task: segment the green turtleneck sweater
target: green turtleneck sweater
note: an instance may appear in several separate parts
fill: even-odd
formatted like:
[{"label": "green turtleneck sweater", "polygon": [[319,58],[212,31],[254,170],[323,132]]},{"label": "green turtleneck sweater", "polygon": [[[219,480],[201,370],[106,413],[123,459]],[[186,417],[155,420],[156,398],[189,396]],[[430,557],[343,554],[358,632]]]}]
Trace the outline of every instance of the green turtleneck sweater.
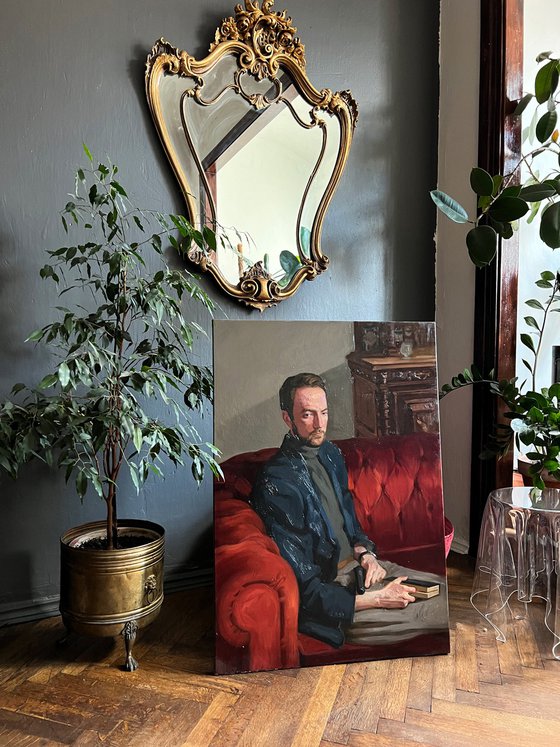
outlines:
[{"label": "green turtleneck sweater", "polygon": [[343,516],[330,478],[327,471],[318,459],[319,448],[302,444],[300,451],[306,462],[312,480],[316,488],[334,535],[340,546],[340,552],[339,561],[344,560],[354,555],[344,528]]}]

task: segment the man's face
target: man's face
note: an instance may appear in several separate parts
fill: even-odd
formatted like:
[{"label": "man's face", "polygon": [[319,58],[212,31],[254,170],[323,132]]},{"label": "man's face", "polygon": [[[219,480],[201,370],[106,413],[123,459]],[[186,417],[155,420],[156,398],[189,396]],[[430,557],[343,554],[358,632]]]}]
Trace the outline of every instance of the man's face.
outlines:
[{"label": "man's face", "polygon": [[319,387],[302,387],[295,390],[292,419],[286,410],[282,412],[284,421],[294,435],[298,436],[309,445],[319,447],[325,440],[328,421],[328,412],[326,395],[323,389]]}]

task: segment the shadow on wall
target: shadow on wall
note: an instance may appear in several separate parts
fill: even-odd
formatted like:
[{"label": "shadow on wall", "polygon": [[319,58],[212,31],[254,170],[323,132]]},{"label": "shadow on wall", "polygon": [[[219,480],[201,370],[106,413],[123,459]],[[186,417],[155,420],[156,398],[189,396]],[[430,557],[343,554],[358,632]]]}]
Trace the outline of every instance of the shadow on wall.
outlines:
[{"label": "shadow on wall", "polygon": [[[0,476],[0,494],[2,498],[2,525],[10,529],[2,535],[2,564],[3,578],[10,581],[0,591],[0,605],[15,600],[28,600],[33,596],[48,597],[59,593],[58,563],[54,563],[55,573],[49,572],[49,559],[58,557],[60,535],[71,523],[74,512],[87,514],[90,510],[88,506],[85,512],[76,496],[73,483],[65,485],[62,472],[50,470],[45,464],[31,463],[24,467],[15,482],[3,472]],[[44,504],[50,504],[50,510],[44,511]]]},{"label": "shadow on wall", "polygon": [[[367,109],[360,107],[360,98],[366,94],[358,76],[358,87],[352,91],[357,97],[360,114],[346,170],[341,185],[342,189],[351,174],[353,199],[345,203],[336,199],[336,213],[327,213],[324,229],[324,250],[334,264],[327,278],[330,283],[335,270],[366,304],[365,308],[381,309],[385,319],[402,320],[433,320],[435,311],[435,208],[430,205],[429,191],[437,181],[438,84],[438,3],[407,3],[393,1],[376,3],[372,10],[375,55],[364,59],[363,68],[369,72],[368,83],[372,100]],[[354,301],[352,297],[338,299],[338,303],[351,305]],[[384,29],[387,38],[375,37],[377,29]],[[387,43],[387,39],[398,39],[399,43]]]},{"label": "shadow on wall", "polygon": [[[9,243],[4,237],[0,235],[0,296],[3,302],[0,306],[0,349],[2,353],[3,364],[0,370],[0,390],[1,396],[8,396],[12,386],[16,383],[14,370],[22,366],[27,368],[34,356],[34,345],[23,341],[34,330],[30,329],[23,330],[21,325],[22,303],[25,298],[27,304],[34,302],[29,293],[28,277],[15,261],[11,263],[7,255],[9,249]],[[12,243],[11,253],[13,259],[14,251]]]},{"label": "shadow on wall", "polygon": [[[433,320],[435,316],[435,208],[430,205],[429,191],[437,182],[438,88],[439,78],[438,55],[439,45],[437,16],[439,12],[438,3],[406,3],[407,17],[403,22],[401,14],[392,20],[398,24],[399,44],[389,44],[387,69],[393,75],[389,83],[390,97],[394,107],[391,117],[390,140],[393,144],[389,159],[388,189],[391,196],[387,203],[386,225],[389,233],[389,243],[395,250],[392,257],[393,320]],[[416,60],[426,58],[426,49],[433,50],[433,75],[427,75],[423,65],[418,65]],[[418,295],[418,288],[423,289],[422,295]]]}]

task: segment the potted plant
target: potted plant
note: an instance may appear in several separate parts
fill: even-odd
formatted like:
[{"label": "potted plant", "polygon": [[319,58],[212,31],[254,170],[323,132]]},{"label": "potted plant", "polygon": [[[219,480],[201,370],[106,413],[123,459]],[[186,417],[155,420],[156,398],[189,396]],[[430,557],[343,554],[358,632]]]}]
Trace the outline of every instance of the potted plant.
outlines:
[{"label": "potted plant", "polygon": [[452,391],[465,386],[484,384],[506,405],[507,411],[503,414],[508,424],[496,423],[494,433],[489,436],[485,450],[480,454],[481,458],[500,457],[507,453],[514,441],[519,451],[524,446],[530,450],[525,454],[530,463],[519,460],[521,470],[531,481],[536,492],[542,490],[547,482],[560,482],[560,383],[537,390],[536,377],[544,330],[551,313],[560,311],[560,274],[544,270],[536,282],[537,287],[549,289],[549,295],[544,304],[539,299],[529,299],[526,304],[540,313],[538,321],[533,315],[525,317],[526,323],[535,330],[534,337],[524,332],[520,337],[529,352],[523,363],[529,372],[529,381],[518,384],[517,379],[497,380],[491,371],[485,378],[474,366],[453,377],[451,383],[443,386],[440,394],[441,398]]},{"label": "potted plant", "polygon": [[[48,345],[57,355],[57,367],[32,388],[16,383],[11,397],[0,406],[0,468],[15,478],[23,464],[35,458],[64,471],[66,480],[73,479],[78,496],[83,499],[90,487],[105,502],[105,520],[69,530],[61,538],[61,614],[68,630],[94,635],[124,635],[127,653],[125,669],[136,669],[131,649],[137,628],[148,624],[158,614],[163,598],[162,589],[164,530],[155,523],[118,519],[117,504],[119,480],[126,469],[137,492],[150,474],[161,477],[168,465],[182,465],[187,458],[196,482],[201,482],[206,465],[217,475],[216,448],[200,439],[191,416],[213,395],[211,370],[192,362],[193,343],[201,327],[183,316],[182,301],[199,303],[211,314],[214,304],[188,272],[170,268],[164,255],[165,241],[182,253],[184,243],[196,242],[202,248],[212,247],[216,236],[208,229],[198,233],[184,217],[140,210],[132,205],[117,177],[117,166],[95,163],[87,147],[83,146],[90,164],[76,173],[75,192],[60,215],[67,234],[78,228],[82,233],[79,242],[47,252],[50,258],[39,274],[57,283],[62,298],[79,294],[79,302],[70,307],[58,306],[59,318],[32,333],[27,340]],[[170,414],[166,423],[153,413],[156,401]]]},{"label": "potted plant", "polygon": [[[539,234],[542,241],[552,249],[560,248],[560,170],[557,166],[560,158],[559,133],[557,127],[557,108],[560,102],[560,97],[557,93],[560,71],[560,59],[545,51],[536,58],[542,63],[535,78],[535,92],[526,94],[519,102],[514,113],[520,116],[532,101],[536,101],[535,115],[526,135],[526,141],[536,138],[539,144],[523,156],[510,173],[491,175],[482,168],[476,167],[471,170],[470,185],[478,199],[476,217],[470,218],[464,207],[444,192],[434,189],[430,194],[438,209],[454,222],[472,225],[465,238],[470,258],[477,267],[484,267],[493,261],[497,251],[498,237],[509,239],[517,226],[517,221],[526,216],[529,223],[538,217],[540,224]],[[544,163],[547,172],[542,176],[537,168]],[[556,166],[550,167],[551,155]]]},{"label": "potted plant", "polygon": [[[534,92],[526,94],[518,103],[515,112],[519,116],[532,101],[536,103],[534,116],[525,134],[525,141],[535,139],[538,144],[523,155],[511,173],[491,175],[482,168],[472,168],[469,184],[477,197],[477,212],[474,218],[454,199],[442,191],[434,190],[430,194],[438,209],[453,221],[471,226],[466,235],[466,243],[470,258],[477,267],[484,267],[492,262],[496,255],[499,237],[509,239],[523,217],[529,222],[539,219],[539,238],[552,250],[560,247],[560,153],[557,118],[560,59],[545,51],[536,60],[541,63],[535,78]],[[559,289],[559,275],[548,270],[541,273],[535,285],[549,291],[547,300],[529,299],[526,304],[541,315],[540,321],[530,314],[524,318],[529,330],[520,335],[520,343],[528,349],[530,361],[522,360],[530,374],[529,382],[518,384],[517,379],[497,381],[492,371],[484,377],[474,367],[459,374],[442,388],[441,396],[462,386],[483,383],[508,407],[505,416],[508,423],[497,423],[482,457],[499,456],[506,452],[513,441],[530,449],[526,456],[532,462],[527,470],[535,489],[543,489],[546,479],[560,480],[560,418],[559,405],[560,383],[537,390],[536,375],[545,326],[550,320],[550,312],[558,311]]]}]

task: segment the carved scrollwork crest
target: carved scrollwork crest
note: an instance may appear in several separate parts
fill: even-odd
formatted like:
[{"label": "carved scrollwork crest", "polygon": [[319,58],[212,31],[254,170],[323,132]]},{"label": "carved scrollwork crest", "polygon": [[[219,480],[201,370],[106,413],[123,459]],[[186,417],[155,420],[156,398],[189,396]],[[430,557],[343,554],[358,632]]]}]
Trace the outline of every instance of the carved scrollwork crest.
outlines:
[{"label": "carved scrollwork crest", "polygon": [[286,11],[276,12],[272,10],[274,0],[263,0],[261,8],[256,0],[245,0],[245,9],[239,4],[235,6],[235,16],[224,19],[216,32],[215,40],[211,47],[211,51],[220,44],[226,41],[241,41],[251,50],[241,56],[240,64],[259,80],[276,76],[279,66],[278,55],[286,55],[293,59],[303,71],[306,67],[304,46],[296,35],[296,29]]}]

